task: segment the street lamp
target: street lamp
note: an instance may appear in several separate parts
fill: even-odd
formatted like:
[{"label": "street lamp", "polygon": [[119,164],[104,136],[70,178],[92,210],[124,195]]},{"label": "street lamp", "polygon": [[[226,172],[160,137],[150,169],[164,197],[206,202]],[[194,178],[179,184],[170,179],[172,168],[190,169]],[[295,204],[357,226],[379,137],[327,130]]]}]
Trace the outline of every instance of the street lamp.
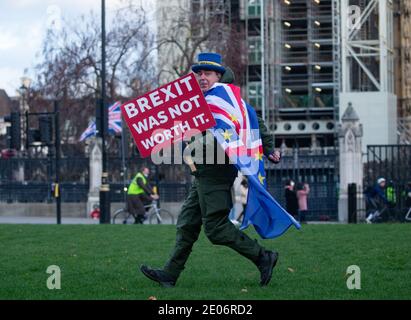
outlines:
[{"label": "street lamp", "polygon": [[26,77],[22,77],[21,79],[22,85],[23,86],[26,88],[29,88],[31,84],[31,82],[32,82],[30,78]]},{"label": "street lamp", "polygon": [[[20,117],[25,116],[25,115],[29,110],[28,100],[29,96],[30,89],[31,83],[32,82],[30,78],[26,77],[22,77],[21,80],[21,85],[19,89],[19,92],[21,97],[20,112]],[[21,121],[22,125],[21,126],[21,138],[24,142],[26,138],[26,121]],[[24,151],[24,143],[22,143],[20,149],[22,151]]]},{"label": "street lamp", "polygon": [[265,66],[265,19],[264,15],[265,11],[265,2],[264,0],[260,0],[260,27],[261,55],[261,81],[262,95],[261,93],[262,100],[261,104],[262,108],[262,119],[267,122],[266,115],[266,104],[265,100],[266,84],[265,77],[266,73]]},{"label": "street lamp", "polygon": [[107,119],[107,110],[105,102],[106,100],[106,90],[105,86],[106,74],[106,55],[105,44],[106,40],[105,23],[105,0],[101,0],[101,21],[102,33],[101,46],[102,44],[101,53],[102,64],[101,79],[101,93],[100,106],[96,107],[100,109],[100,130],[99,134],[101,138],[102,142],[102,178],[99,197],[100,207],[100,223],[110,223],[110,187],[108,179],[108,162],[106,149]]}]

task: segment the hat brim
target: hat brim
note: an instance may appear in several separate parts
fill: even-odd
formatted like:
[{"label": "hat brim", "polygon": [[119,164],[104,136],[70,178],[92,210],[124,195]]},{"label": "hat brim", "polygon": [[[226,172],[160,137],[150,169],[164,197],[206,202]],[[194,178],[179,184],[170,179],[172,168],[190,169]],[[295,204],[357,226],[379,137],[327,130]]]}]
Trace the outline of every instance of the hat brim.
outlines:
[{"label": "hat brim", "polygon": [[201,70],[215,71],[220,73],[223,74],[227,70],[222,66],[218,66],[203,64],[196,64],[198,65],[193,65],[191,69],[192,69],[192,71],[196,73]]}]

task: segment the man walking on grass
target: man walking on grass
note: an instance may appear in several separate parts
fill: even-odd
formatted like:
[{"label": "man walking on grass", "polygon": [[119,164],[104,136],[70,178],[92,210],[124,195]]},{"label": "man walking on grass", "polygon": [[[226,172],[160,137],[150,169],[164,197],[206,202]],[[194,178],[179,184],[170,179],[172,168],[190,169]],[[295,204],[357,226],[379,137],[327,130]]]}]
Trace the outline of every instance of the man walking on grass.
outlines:
[{"label": "man walking on grass", "polygon": [[[234,226],[229,219],[229,214],[233,204],[231,194],[231,188],[238,173],[238,165],[231,163],[226,150],[224,163],[204,164],[210,162],[202,161],[195,164],[195,169],[192,173],[195,177],[193,184],[178,216],[176,242],[168,261],[162,269],[153,269],[144,265],[140,268],[144,275],[165,287],[173,287],[184,268],[193,246],[199,236],[202,225],[206,235],[210,242],[216,245],[224,245],[231,248],[255,264],[260,273],[260,286],[266,286],[272,278],[272,272],[278,260],[278,253],[264,248],[256,241],[248,237],[245,233]],[[203,134],[202,144],[204,156],[212,154],[215,158],[225,141],[228,145],[236,133],[236,125],[250,123],[253,116],[260,135],[260,146],[256,154],[261,164],[263,153],[272,163],[278,163],[280,159],[280,153],[274,150],[274,141],[261,119],[256,117],[255,111],[251,110],[240,103],[239,88],[231,85],[224,85],[219,82],[233,82],[233,76],[230,69],[226,74],[226,69],[221,63],[221,55],[214,53],[201,53],[198,57],[198,63],[191,67],[195,73],[201,89],[220,128],[225,128],[223,135],[217,137],[217,132],[212,130],[214,137],[209,132]],[[242,229],[251,223],[258,224],[258,218],[245,214]],[[228,109],[225,111],[217,105],[218,101]],[[264,231],[264,225],[256,227],[257,231]],[[259,182],[264,183],[264,176],[258,176]],[[212,96],[218,98],[214,102]],[[258,208],[250,208],[257,212]]]}]

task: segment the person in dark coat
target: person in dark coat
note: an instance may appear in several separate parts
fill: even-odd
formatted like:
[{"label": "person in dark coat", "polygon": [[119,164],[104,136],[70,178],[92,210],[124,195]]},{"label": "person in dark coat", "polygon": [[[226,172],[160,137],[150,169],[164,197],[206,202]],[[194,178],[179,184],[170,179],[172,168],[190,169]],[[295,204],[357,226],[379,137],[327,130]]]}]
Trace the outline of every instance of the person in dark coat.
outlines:
[{"label": "person in dark coat", "polygon": [[285,194],[286,208],[287,212],[291,214],[294,218],[298,219],[298,201],[295,189],[295,182],[291,179],[286,182],[285,189]]}]

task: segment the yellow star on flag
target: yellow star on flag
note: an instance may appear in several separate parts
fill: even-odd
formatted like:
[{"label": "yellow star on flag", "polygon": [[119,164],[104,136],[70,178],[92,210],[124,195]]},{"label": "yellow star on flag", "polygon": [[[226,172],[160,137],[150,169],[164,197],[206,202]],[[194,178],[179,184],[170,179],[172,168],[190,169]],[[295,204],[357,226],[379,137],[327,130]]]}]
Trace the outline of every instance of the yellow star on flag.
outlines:
[{"label": "yellow star on flag", "polygon": [[257,160],[261,161],[263,158],[263,154],[258,151],[256,151],[258,152],[254,154],[255,158],[255,160]]},{"label": "yellow star on flag", "polygon": [[265,177],[260,174],[262,173],[259,173],[258,176],[258,178],[261,184],[264,184],[264,179],[267,179]]},{"label": "yellow star on flag", "polygon": [[234,115],[230,114],[231,121],[236,122],[237,122],[238,118]]},{"label": "yellow star on flag", "polygon": [[223,134],[224,141],[225,140],[226,140],[230,141],[232,134],[233,133],[231,133],[227,130],[225,130]]}]

